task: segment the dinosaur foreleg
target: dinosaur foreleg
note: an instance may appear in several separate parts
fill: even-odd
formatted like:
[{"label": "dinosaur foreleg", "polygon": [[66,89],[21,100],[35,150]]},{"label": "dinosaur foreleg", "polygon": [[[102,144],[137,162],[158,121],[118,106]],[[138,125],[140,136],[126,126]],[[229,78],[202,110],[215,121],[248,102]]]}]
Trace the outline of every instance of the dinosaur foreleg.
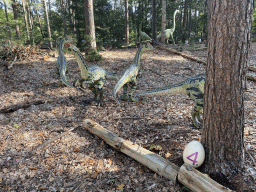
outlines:
[{"label": "dinosaur foreleg", "polygon": [[127,82],[125,85],[124,83],[123,90],[123,97],[122,95],[121,100],[126,101],[128,100],[127,96],[128,84]]},{"label": "dinosaur foreleg", "polygon": [[[97,104],[98,106],[102,106],[104,105],[103,98],[103,88],[105,81],[101,79],[101,80],[98,81],[98,83],[95,87],[97,95],[97,97],[99,96],[98,102]],[[95,96],[95,102],[97,98],[96,97],[96,93]]]},{"label": "dinosaur foreleg", "polygon": [[133,93],[137,87],[137,83],[136,80],[134,80],[130,82],[131,87],[128,95],[130,100],[130,101],[135,102],[133,101],[138,101],[138,99],[133,97],[133,95],[132,97]]},{"label": "dinosaur foreleg", "polygon": [[175,45],[175,42],[173,37],[173,33],[171,33],[172,44]]}]

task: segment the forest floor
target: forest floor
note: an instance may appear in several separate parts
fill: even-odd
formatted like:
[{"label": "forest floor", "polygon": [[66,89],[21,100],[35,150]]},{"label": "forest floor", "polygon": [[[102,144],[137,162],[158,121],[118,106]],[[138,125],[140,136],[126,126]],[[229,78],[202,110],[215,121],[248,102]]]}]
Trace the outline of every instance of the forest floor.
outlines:
[{"label": "forest floor", "polygon": [[[131,141],[158,154],[179,166],[183,165],[182,152],[186,143],[201,137],[201,130],[195,129],[192,123],[191,114],[193,107],[193,102],[187,95],[173,95],[147,98],[138,102],[128,102],[120,101],[120,108],[111,95],[116,80],[108,80],[104,87],[104,95],[105,107],[98,107],[90,105],[81,105],[80,101],[94,96],[87,88],[84,93],[69,87],[54,87],[53,84],[58,82],[55,71],[56,56],[45,60],[40,56],[24,61],[17,61],[12,70],[7,70],[4,65],[0,64],[0,174],[0,191],[97,191],[102,192],[125,191],[147,191],[176,192],[183,191],[182,187],[155,173],[138,162],[105,144],[101,139],[78,126],[83,119],[91,119],[120,137]],[[138,85],[135,93],[179,82],[194,75],[204,72],[204,65],[162,50],[156,49],[152,52],[144,53],[141,60],[142,78],[138,79]],[[245,179],[246,187],[243,191],[255,191],[256,181],[256,82],[248,81],[245,96],[245,121],[244,144],[248,149],[245,153]],[[103,61],[96,64],[110,71],[121,73],[133,60],[137,49],[133,48],[128,49],[116,49],[99,52],[103,57]],[[67,55],[69,66],[68,81],[72,82],[80,73],[75,59],[72,55]],[[189,47],[182,52],[206,61],[207,57],[207,50],[195,51]],[[249,65],[255,65],[256,55],[256,44],[252,44],[250,52]],[[122,88],[117,94],[121,96]],[[75,128],[72,132],[68,132],[71,128]],[[36,149],[35,153],[29,153]]]}]

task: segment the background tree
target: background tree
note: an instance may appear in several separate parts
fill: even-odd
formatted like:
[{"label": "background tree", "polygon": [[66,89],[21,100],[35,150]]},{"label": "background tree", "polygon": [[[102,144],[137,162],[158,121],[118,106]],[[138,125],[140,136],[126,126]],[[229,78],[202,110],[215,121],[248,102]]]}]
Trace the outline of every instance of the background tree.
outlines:
[{"label": "background tree", "polygon": [[93,5],[93,1],[91,0],[84,0],[85,16],[86,33],[86,34],[91,38],[86,40],[90,43],[91,48],[96,49],[96,42],[95,31],[94,16]]},{"label": "background tree", "polygon": [[246,71],[248,56],[248,52],[250,41],[251,28],[253,8],[253,0],[243,0],[225,1],[225,3],[221,0],[208,0],[208,57],[206,71],[206,76],[204,102],[204,124],[202,132],[202,142],[205,148],[207,156],[205,160],[204,171],[210,174],[218,182],[223,183],[223,181],[235,183],[233,179],[238,179],[236,176],[242,173],[243,163],[244,121],[244,93],[246,78]]},{"label": "background tree", "polygon": [[46,21],[47,29],[49,40],[50,49],[52,49],[53,48],[51,35],[51,31],[50,27],[48,14],[46,1],[44,0],[42,0],[42,2],[44,7],[45,17]]},{"label": "background tree", "polygon": [[13,11],[14,19],[16,23],[15,25],[16,31],[17,40],[18,39],[20,39],[20,34],[18,21],[18,17],[17,2],[14,0],[12,0],[12,7]]},{"label": "background tree", "polygon": [[156,6],[156,0],[152,0],[152,33],[153,45],[157,45],[158,41],[157,43],[157,23],[156,19],[157,21]]},{"label": "background tree", "polygon": [[161,38],[161,42],[164,46],[165,42],[165,36],[166,22],[166,0],[162,0],[162,20],[161,35],[162,33]]},{"label": "background tree", "polygon": [[128,46],[129,42],[129,15],[128,4],[128,0],[125,0],[125,27],[126,25],[125,30],[125,35],[126,43]]}]

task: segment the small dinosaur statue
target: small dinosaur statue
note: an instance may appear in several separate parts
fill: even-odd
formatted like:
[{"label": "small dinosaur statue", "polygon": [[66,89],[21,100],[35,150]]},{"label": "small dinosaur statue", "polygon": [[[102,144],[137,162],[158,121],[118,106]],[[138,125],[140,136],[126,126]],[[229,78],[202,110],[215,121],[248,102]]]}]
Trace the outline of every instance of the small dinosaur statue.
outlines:
[{"label": "small dinosaur statue", "polygon": [[136,78],[142,75],[140,71],[140,61],[142,53],[146,52],[147,51],[151,51],[154,49],[153,46],[146,44],[142,45],[141,45],[137,51],[135,57],[133,61],[129,66],[124,72],[122,76],[118,81],[115,86],[113,90],[113,96],[117,103],[120,105],[120,104],[117,98],[116,99],[116,94],[121,87],[123,87],[123,93],[122,100],[126,101],[128,100],[127,95],[128,86],[130,85],[130,90],[128,94],[130,101],[136,101],[136,100],[132,95],[135,90],[137,86],[137,83]]},{"label": "small dinosaur statue", "polygon": [[60,81],[58,82],[60,83],[55,83],[54,85],[55,87],[59,87],[62,86],[62,82],[60,78],[60,68],[65,62],[65,70],[64,72],[66,76],[67,72],[67,67],[66,63],[67,63],[66,59],[64,55],[63,49],[66,44],[69,43],[73,42],[72,38],[66,37],[62,39],[61,40],[59,44],[59,53],[56,64],[56,73]]},{"label": "small dinosaur statue", "polygon": [[195,103],[193,112],[192,113],[192,117],[193,123],[196,128],[200,128],[202,123],[201,111],[203,108],[204,85],[205,83],[205,74],[203,73],[204,74],[199,74],[190,78],[187,79],[181,82],[164,87],[149,91],[145,92],[142,92],[134,95],[134,97],[147,96],[163,95],[182,94],[187,94],[190,98],[194,100]]},{"label": "small dinosaur statue", "polygon": [[[177,10],[174,12],[173,19],[173,27],[170,29],[166,29],[165,32],[165,36],[166,42],[168,45],[168,41],[170,37],[171,37],[173,45],[174,43],[175,45],[174,37],[173,39],[173,34],[175,30],[176,24],[175,20],[176,14],[180,12],[181,11]],[[162,40],[161,39],[162,33],[160,32],[157,36],[158,41]]]},{"label": "small dinosaur statue", "polygon": [[79,83],[82,88],[86,87],[85,83],[89,85],[89,89],[94,93],[94,98],[85,100],[84,103],[88,103],[95,102],[99,106],[103,106],[103,87],[106,79],[118,79],[118,77],[116,74],[109,72],[104,69],[100,67],[95,65],[91,66],[87,66],[86,62],[79,49],[75,46],[71,44],[67,44],[63,50],[65,53],[69,53],[74,55],[78,63],[81,73],[81,79],[77,80],[71,85],[68,83],[65,76],[61,76],[64,83],[69,86],[75,88],[79,85]]}]

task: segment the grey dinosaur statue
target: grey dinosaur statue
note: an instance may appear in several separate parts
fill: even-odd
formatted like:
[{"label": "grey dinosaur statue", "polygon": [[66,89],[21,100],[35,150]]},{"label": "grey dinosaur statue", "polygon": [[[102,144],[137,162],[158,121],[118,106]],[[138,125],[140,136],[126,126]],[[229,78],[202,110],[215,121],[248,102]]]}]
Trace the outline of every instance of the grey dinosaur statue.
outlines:
[{"label": "grey dinosaur statue", "polygon": [[[116,99],[116,94],[121,87],[123,87],[123,93],[122,100],[127,101],[129,97],[130,101],[136,101],[136,100],[132,95],[135,90],[137,86],[137,80],[136,82],[137,77],[141,76],[140,67],[140,61],[142,53],[146,52],[147,51],[151,51],[154,49],[153,46],[146,44],[143,45],[141,45],[137,51],[135,57],[133,61],[129,66],[124,72],[122,76],[118,81],[115,86],[113,90],[113,96],[116,102],[120,105],[120,104],[117,98]],[[130,86],[130,90],[129,93],[127,93],[128,89],[129,85]]]}]

